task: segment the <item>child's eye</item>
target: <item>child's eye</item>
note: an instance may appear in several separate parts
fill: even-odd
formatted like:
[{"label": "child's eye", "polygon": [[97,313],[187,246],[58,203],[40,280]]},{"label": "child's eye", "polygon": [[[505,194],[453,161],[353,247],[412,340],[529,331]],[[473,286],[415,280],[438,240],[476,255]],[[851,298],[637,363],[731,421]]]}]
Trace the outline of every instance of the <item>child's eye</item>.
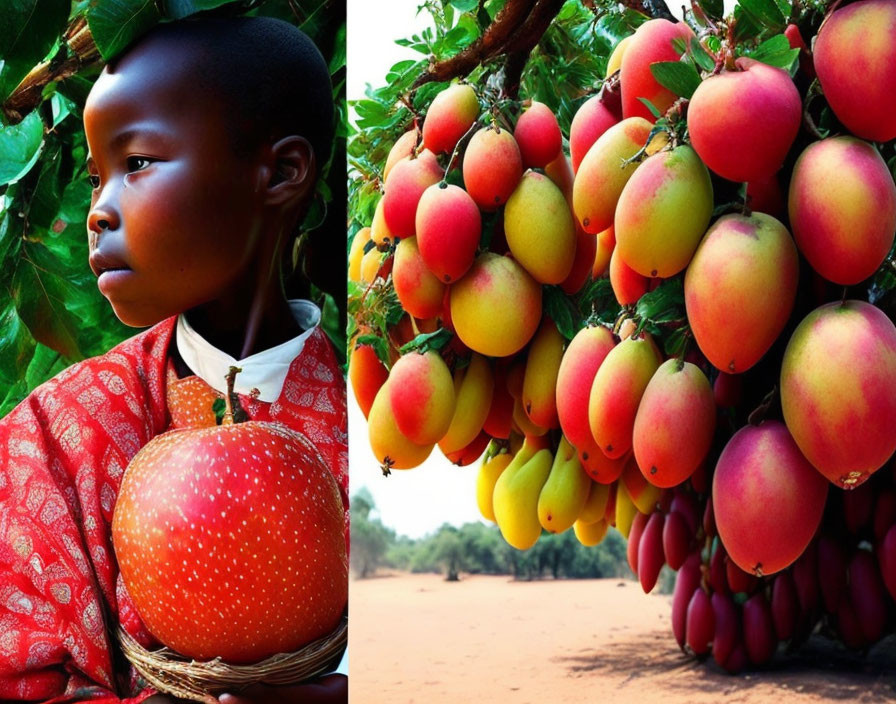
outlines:
[{"label": "child's eye", "polygon": [[142,170],[148,167],[154,160],[147,157],[139,156],[132,156],[127,158],[127,167],[129,172],[133,172]]},{"label": "child's eye", "polygon": [[95,189],[99,188],[100,184],[100,179],[98,175],[92,174],[88,174],[88,180],[92,188]]}]

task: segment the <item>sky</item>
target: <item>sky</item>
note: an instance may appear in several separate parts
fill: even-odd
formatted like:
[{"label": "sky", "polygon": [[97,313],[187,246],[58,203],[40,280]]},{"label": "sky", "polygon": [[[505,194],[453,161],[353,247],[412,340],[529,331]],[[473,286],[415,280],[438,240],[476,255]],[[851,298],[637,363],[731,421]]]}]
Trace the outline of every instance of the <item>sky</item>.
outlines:
[{"label": "sky", "polygon": [[[483,521],[476,506],[475,486],[479,463],[461,468],[450,464],[436,448],[426,462],[413,470],[393,470],[391,476],[383,477],[369,444],[366,421],[349,388],[349,451],[352,495],[364,486],[372,493],[376,507],[375,516],[399,534],[417,538],[433,533],[445,522],[458,526],[475,521]],[[421,0],[389,0],[388,4],[366,0],[347,0],[348,71],[346,91],[349,101],[364,98],[365,84],[382,85],[389,68],[400,60],[420,58],[420,54],[394,44],[396,39],[408,37],[429,25],[427,13],[416,14]],[[668,4],[674,15],[681,17],[681,3],[669,0]],[[733,0],[725,0],[726,13],[731,11]]]}]

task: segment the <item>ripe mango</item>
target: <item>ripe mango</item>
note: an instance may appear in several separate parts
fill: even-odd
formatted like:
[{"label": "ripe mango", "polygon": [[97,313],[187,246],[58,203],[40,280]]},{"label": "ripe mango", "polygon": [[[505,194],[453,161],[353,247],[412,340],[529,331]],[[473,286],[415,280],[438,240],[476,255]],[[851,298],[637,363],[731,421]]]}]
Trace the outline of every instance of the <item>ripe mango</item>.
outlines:
[{"label": "ripe mango", "polygon": [[595,441],[604,454],[611,459],[621,457],[631,449],[633,428],[638,406],[645,388],[662,361],[660,353],[652,339],[646,335],[635,338],[627,338],[614,347],[605,357],[594,378],[589,399],[589,423]]},{"label": "ripe mango", "polygon": [[588,406],[591,387],[598,369],[606,356],[615,345],[612,333],[603,326],[585,327],[575,335],[563,354],[556,378],[556,404],[559,423],[564,435],[578,451],[594,443],[588,419]]},{"label": "ripe mango", "polygon": [[533,100],[531,106],[521,114],[514,129],[514,137],[519,146],[524,168],[543,168],[557,157],[562,147],[562,134],[556,117],[547,105]]},{"label": "ripe mango", "polygon": [[513,258],[487,252],[479,255],[467,274],[450,288],[450,307],[452,323],[458,336],[470,349],[489,356],[502,357],[516,353],[529,342],[539,325],[542,309],[542,288]]},{"label": "ripe mango", "polygon": [[660,365],[648,384],[640,401],[633,429],[633,450],[640,472],[646,480],[656,487],[667,488],[678,485],[691,476],[708,454],[716,426],[716,407],[712,389],[707,378],[696,365],[676,359],[670,359]]},{"label": "ripe mango", "polygon": [[539,495],[537,507],[538,518],[542,527],[549,532],[558,533],[565,531],[573,525],[581,513],[588,497],[592,482],[581,466],[576,455],[576,450],[562,437],[549,475]]},{"label": "ripe mango", "polygon": [[896,450],[896,433],[893,428],[896,417],[896,327],[880,309],[864,301],[848,300],[824,305],[811,312],[796,328],[786,348],[781,368],[781,404],[785,422],[801,452],[827,478],[841,488],[854,488],[885,464]]},{"label": "ripe mango", "polygon": [[839,136],[811,143],[798,158],[793,170],[788,199],[788,208],[796,244],[814,270],[827,279],[841,285],[857,284],[873,274],[884,260],[893,244],[896,230],[896,186],[889,169],[874,145],[848,136]]},{"label": "ripe mango", "polygon": [[523,174],[522,159],[519,148],[513,136],[509,131],[492,126],[481,129],[474,134],[464,152],[462,169],[464,186],[469,194],[479,207],[487,211],[495,210],[505,203],[518,184]]},{"label": "ripe mango", "polygon": [[467,366],[455,370],[453,383],[456,402],[453,416],[449,428],[438,443],[440,448],[446,455],[461,449],[473,441],[481,431],[489,410],[493,392],[493,376],[487,359],[474,353]]},{"label": "ripe mango", "polygon": [[483,462],[477,475],[476,490],[477,505],[482,516],[491,522],[496,522],[493,505],[493,495],[495,485],[499,477],[515,456],[509,453],[501,453]]},{"label": "ripe mango", "polygon": [[459,141],[475,122],[480,112],[480,105],[474,89],[469,84],[454,84],[443,90],[435,96],[428,109],[422,126],[422,137],[425,148],[435,153],[451,153]]},{"label": "ripe mango", "polygon": [[678,97],[657,82],[650,70],[650,63],[680,60],[680,53],[673,47],[673,40],[680,37],[687,43],[696,36],[685,22],[674,23],[664,19],[652,19],[640,25],[625,48],[620,67],[620,84],[623,113],[623,118],[640,117],[651,121],[655,119],[649,110],[638,98],[648,99],[662,114]]},{"label": "ripe mango", "polygon": [[723,216],[712,225],[701,242],[685,274],[684,287],[687,316],[697,344],[708,360],[718,369],[731,374],[741,373],[752,367],[767,352],[787,323],[795,301],[799,275],[797,250],[790,235],[781,223],[770,216],[755,212],[749,216],[733,214]]},{"label": "ripe mango", "polygon": [[627,182],[619,198],[615,214],[614,225],[617,253],[624,263],[645,277],[670,277],[683,270],[690,261],[709,224],[713,209],[713,192],[709,173],[691,147],[683,145],[669,151],[663,151],[647,158]]},{"label": "ripe mango", "polygon": [[409,469],[417,466],[427,459],[435,444],[418,445],[412,442],[398,429],[389,399],[388,382],[379,389],[368,415],[368,426],[370,446],[377,460],[389,469]]},{"label": "ripe mango", "polygon": [[578,519],[574,524],[574,532],[576,537],[583,546],[592,547],[597,545],[605,538],[608,528],[608,522],[602,519],[592,523],[585,523]]},{"label": "ripe mango", "polygon": [[528,417],[536,424],[544,428],[557,428],[559,423],[556,400],[557,379],[566,339],[561,335],[551,318],[545,317],[529,348],[523,384],[522,403]]},{"label": "ripe mango", "polygon": [[496,520],[504,538],[509,544],[520,550],[526,550],[534,545],[542,531],[537,512],[538,498],[550,472],[553,460],[550,450],[543,449],[536,452],[528,461],[518,462],[512,461],[497,480],[493,497],[493,503]]},{"label": "ripe mango", "polygon": [[394,289],[403,309],[416,318],[431,318],[441,315],[446,291],[446,287],[426,265],[420,253],[416,236],[400,240],[395,250],[392,277]]},{"label": "ripe mango", "polygon": [[447,432],[455,412],[455,393],[453,380],[450,371],[438,352],[431,350],[422,354],[416,351],[405,354],[394,364],[390,373],[389,397],[395,422],[402,434],[415,444],[420,445],[432,444],[439,441]]},{"label": "ripe mango", "polygon": [[479,209],[466,191],[459,187],[442,182],[429,187],[423,192],[416,211],[415,226],[420,253],[429,270],[442,282],[451,283],[461,278],[469,269],[473,262],[480,240],[482,223]]},{"label": "ripe mango", "polygon": [[896,62],[896,45],[892,40],[896,27],[896,6],[889,0],[865,0],[839,7],[822,23],[814,44],[814,66],[826,99],[839,120],[856,136],[879,142],[888,141],[896,137],[896,81],[892,69]]},{"label": "ripe mango", "polygon": [[559,284],[565,279],[571,270],[575,254],[576,235],[574,221],[567,202],[560,189],[546,176],[532,171],[525,173],[505,205],[504,216],[504,230],[507,243],[515,259],[539,282],[549,284]]},{"label": "ripe mango", "polygon": [[652,126],[645,118],[635,117],[618,123],[607,129],[590,148],[582,160],[576,173],[573,191],[573,208],[575,216],[587,233],[596,234],[605,230],[612,225],[617,202],[626,183],[638,167],[637,163],[622,164],[646,145]]}]

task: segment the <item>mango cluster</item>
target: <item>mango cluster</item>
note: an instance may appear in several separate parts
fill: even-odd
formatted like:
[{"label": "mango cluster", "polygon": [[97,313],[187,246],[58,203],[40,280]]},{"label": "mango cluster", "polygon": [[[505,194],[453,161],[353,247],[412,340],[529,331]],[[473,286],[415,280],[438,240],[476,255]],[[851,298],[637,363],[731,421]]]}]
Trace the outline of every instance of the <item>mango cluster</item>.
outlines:
[{"label": "mango cluster", "polygon": [[[894,265],[896,185],[888,163],[896,136],[896,74],[892,72],[896,2],[859,0],[803,23],[817,37],[807,44],[795,23],[780,36],[800,56],[791,71],[762,61],[763,54],[725,34],[716,49],[685,22],[650,19],[615,47],[602,91],[581,104],[564,139],[557,118],[542,102],[530,101],[514,121],[501,121],[471,85],[454,84],[435,97],[421,124],[398,139],[386,163],[383,193],[370,227],[357,232],[350,257],[350,278],[368,287],[391,285],[408,316],[390,332],[399,344],[441,328],[450,332],[448,346],[393,354],[389,367],[364,343],[353,347],[350,373],[378,459],[389,468],[414,468],[438,445],[447,458],[466,465],[485,453],[476,488],[481,515],[497,523],[508,543],[524,551],[543,533],[572,529],[583,544],[596,545],[612,525],[629,539],[629,563],[646,592],[654,588],[663,564],[678,570],[672,624],[679,645],[732,671],[769,661],[780,643],[799,643],[822,619],[851,647],[867,647],[892,629],[896,608],[896,328],[883,286]],[[552,318],[544,302],[549,287],[581,305],[581,292],[594,280],[607,279],[615,301],[611,324],[599,309],[571,330]],[[686,100],[661,82],[657,64],[686,63],[696,49],[716,66],[701,69]],[[671,280],[681,285],[680,318],[654,323],[640,303]],[[827,126],[821,132],[808,116],[820,110]]]}]

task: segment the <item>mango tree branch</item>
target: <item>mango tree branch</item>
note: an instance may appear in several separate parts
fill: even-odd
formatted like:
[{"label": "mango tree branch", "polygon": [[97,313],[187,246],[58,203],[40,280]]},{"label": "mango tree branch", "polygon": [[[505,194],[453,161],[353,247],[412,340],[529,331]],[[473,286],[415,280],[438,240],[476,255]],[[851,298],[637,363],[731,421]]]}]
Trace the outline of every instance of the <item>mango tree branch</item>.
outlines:
[{"label": "mango tree branch", "polygon": [[503,90],[505,96],[514,97],[518,94],[522,73],[529,56],[561,9],[564,4],[565,0],[538,0],[532,11],[526,19],[519,31],[514,36],[508,45]]},{"label": "mango tree branch", "polygon": [[412,87],[416,88],[428,82],[449,80],[455,77],[467,75],[479,65],[488,61],[501,54],[505,45],[524,22],[536,4],[536,0],[509,0],[498,13],[480,37],[469,46],[454,56],[439,62],[432,63],[427,71],[417,78]]},{"label": "mango tree branch", "polygon": [[1,109],[9,124],[17,124],[42,102],[43,90],[49,83],[66,79],[88,66],[101,64],[102,60],[87,26],[82,18],[76,18],[64,35],[65,43],[62,50],[50,60],[34,67],[4,102]]}]

